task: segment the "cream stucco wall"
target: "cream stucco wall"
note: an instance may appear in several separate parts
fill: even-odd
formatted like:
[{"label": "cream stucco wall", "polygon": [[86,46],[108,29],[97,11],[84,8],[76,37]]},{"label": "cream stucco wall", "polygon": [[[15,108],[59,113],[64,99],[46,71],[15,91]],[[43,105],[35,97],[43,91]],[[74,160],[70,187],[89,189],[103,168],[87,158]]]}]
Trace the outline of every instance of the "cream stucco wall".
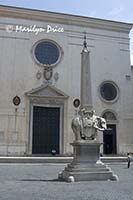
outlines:
[{"label": "cream stucco wall", "polygon": [[[54,75],[57,71],[59,75],[59,80],[55,80],[53,75],[52,80],[52,84],[70,97],[65,102],[62,133],[64,140],[62,151],[61,153],[71,153],[72,149],[69,143],[73,140],[73,134],[71,128],[71,119],[73,118],[75,111],[72,104],[74,98],[80,98],[80,82],[81,54],[83,39],[83,32],[87,32],[87,41],[90,52],[90,60],[93,104],[97,114],[100,115],[107,110],[112,110],[112,112],[116,113],[117,121],[117,153],[125,153],[129,151],[133,152],[133,97],[133,73],[130,67],[129,32],[131,28],[131,25],[124,23],[113,22],[104,20],[98,20],[90,18],[79,17],[79,16],[64,15],[56,13],[43,12],[30,10],[5,7],[1,7],[0,28],[0,62],[0,83],[1,87],[0,106],[0,155],[17,154],[29,154],[30,126],[30,119],[31,115],[29,98],[24,94],[32,89],[36,88],[45,83],[43,76],[38,80],[36,77],[37,72],[43,73],[43,68],[41,67],[35,62],[33,54],[33,48],[36,42],[44,39],[48,39],[54,41],[61,47],[62,53],[62,58],[60,62],[53,70]],[[48,25],[63,27],[64,31],[63,33],[48,33],[44,32],[37,35],[33,33],[21,32],[7,32],[6,29],[7,25],[11,25],[15,28],[16,25],[20,25],[27,26],[36,25],[39,27],[45,27]],[[112,81],[118,86],[119,92],[119,98],[114,104],[106,103],[101,100],[99,92],[99,85],[106,80]],[[21,103],[17,108],[13,105],[12,100],[17,94],[21,99]],[[126,75],[130,75],[130,80],[126,80]],[[8,14],[3,14],[5,9]]]}]

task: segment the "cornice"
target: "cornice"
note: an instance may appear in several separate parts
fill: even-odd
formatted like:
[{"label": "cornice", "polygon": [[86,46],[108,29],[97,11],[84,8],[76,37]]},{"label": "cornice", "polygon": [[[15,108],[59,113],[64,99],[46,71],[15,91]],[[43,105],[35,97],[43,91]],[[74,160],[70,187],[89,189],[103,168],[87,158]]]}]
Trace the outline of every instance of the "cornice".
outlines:
[{"label": "cornice", "polygon": [[0,6],[0,17],[4,17],[9,18],[7,17],[14,18],[23,19],[32,20],[49,22],[54,23],[62,24],[67,25],[71,25],[94,28],[107,30],[111,30],[113,31],[129,33],[133,26],[133,24],[129,23],[120,22],[108,20],[101,19],[88,17],[81,16],[68,14],[60,13],[45,11],[29,9],[25,8],[21,8],[5,6]]}]

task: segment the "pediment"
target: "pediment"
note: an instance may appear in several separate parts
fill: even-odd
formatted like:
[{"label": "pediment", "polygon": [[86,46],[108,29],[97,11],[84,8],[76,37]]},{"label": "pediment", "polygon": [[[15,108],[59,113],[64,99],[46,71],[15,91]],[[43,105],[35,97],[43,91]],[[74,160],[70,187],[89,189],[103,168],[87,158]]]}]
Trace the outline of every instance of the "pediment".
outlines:
[{"label": "pediment", "polygon": [[48,85],[42,85],[38,87],[33,89],[28,92],[24,93],[28,96],[31,97],[45,97],[49,98],[47,97],[52,98],[68,98],[68,95],[67,95],[63,92],[55,87],[56,86]]}]

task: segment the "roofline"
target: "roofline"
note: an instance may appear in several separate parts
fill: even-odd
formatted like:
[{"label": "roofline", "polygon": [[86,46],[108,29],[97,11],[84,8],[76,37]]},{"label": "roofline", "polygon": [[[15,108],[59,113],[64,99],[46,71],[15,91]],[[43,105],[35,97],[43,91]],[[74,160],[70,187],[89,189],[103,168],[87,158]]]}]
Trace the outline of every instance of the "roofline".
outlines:
[{"label": "roofline", "polygon": [[63,13],[47,11],[40,10],[34,9],[25,8],[17,7],[10,6],[0,5],[0,16],[3,17],[8,17],[24,19],[33,20],[44,21],[44,20],[49,22],[58,23],[69,25],[83,26],[86,27],[98,28],[102,29],[118,31],[129,33],[133,26],[133,23],[129,23],[116,21],[103,19],[90,17],[77,15]]},{"label": "roofline", "polygon": [[80,15],[72,14],[56,12],[43,10],[35,9],[20,7],[12,6],[0,5],[0,7],[7,8],[11,8],[12,9],[13,8],[23,10],[31,11],[46,13],[55,14],[67,16],[78,17],[80,17],[88,19],[96,20],[100,21],[103,20],[101,21],[111,22],[124,24],[128,24],[133,26],[133,23],[121,22],[122,21],[109,20],[100,18],[90,17]]}]

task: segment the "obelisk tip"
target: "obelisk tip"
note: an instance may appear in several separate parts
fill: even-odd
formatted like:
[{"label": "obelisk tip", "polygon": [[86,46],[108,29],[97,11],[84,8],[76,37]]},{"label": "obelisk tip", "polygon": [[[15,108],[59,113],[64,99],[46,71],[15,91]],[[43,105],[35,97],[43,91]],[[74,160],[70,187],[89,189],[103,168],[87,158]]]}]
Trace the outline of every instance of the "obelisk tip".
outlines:
[{"label": "obelisk tip", "polygon": [[84,38],[83,47],[83,51],[88,51],[87,47],[86,36],[86,32],[84,32]]}]

